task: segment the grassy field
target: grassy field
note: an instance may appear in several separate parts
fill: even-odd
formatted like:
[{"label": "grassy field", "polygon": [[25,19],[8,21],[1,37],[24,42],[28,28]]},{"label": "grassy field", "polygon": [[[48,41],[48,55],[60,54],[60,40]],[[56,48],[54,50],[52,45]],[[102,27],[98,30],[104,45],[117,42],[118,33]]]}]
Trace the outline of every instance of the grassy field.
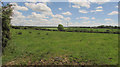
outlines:
[{"label": "grassy field", "polygon": [[26,65],[35,64],[76,64],[87,65],[96,64],[103,65],[107,64],[110,65],[114,65],[118,63],[118,34],[109,34],[93,33],[89,33],[71,32],[67,32],[51,31],[29,30],[31,29],[26,30],[16,29],[11,29],[12,37],[11,41],[9,41],[10,45],[8,45],[5,49],[4,55],[2,56],[3,60],[3,64],[9,65],[11,64],[15,65],[15,64],[19,65],[20,64],[28,64]]}]

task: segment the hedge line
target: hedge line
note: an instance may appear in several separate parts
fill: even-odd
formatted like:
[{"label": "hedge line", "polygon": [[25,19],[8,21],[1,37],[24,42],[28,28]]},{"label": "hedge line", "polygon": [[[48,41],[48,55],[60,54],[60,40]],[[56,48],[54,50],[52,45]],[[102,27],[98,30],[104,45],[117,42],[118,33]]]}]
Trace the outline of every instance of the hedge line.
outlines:
[{"label": "hedge line", "polygon": [[[106,30],[106,32],[95,31],[91,30],[92,31],[84,30],[61,30],[59,31],[66,32],[80,32],[93,33],[107,33],[116,34],[120,34],[120,32],[112,32],[108,30]],[[44,29],[40,28],[42,29],[38,28],[34,28],[34,30],[39,30],[52,31],[57,31],[59,30],[49,29]],[[13,27],[11,28],[18,29],[30,29],[28,28],[23,28],[17,27]]]},{"label": "hedge line", "polygon": [[12,15],[12,10],[11,6],[13,6],[8,4],[4,6],[3,4],[2,9],[2,52],[4,49],[8,44],[8,40],[12,39],[11,38],[10,29],[10,24],[11,20],[10,16]]}]

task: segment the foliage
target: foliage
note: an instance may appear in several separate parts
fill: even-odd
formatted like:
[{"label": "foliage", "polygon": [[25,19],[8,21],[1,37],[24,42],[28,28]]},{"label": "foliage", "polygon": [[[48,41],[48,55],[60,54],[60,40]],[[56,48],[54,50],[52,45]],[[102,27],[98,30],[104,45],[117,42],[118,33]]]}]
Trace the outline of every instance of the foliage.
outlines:
[{"label": "foliage", "polygon": [[116,26],[110,26],[112,25],[108,26],[102,25],[101,26],[97,26],[97,28],[104,28],[115,29],[120,28],[120,27]]},{"label": "foliage", "polygon": [[8,4],[4,6],[3,4],[2,9],[2,49],[4,49],[8,44],[8,40],[12,39],[11,38],[11,37],[10,34],[11,36],[10,31],[10,24],[11,20],[10,16],[12,15],[12,10],[11,6],[13,6]]},{"label": "foliage", "polygon": [[[62,29],[61,31],[72,32],[82,32],[95,33],[107,33],[116,34],[120,34],[120,29],[119,31],[117,26],[114,26],[117,28],[104,28],[90,27],[65,27],[63,31]],[[29,29],[40,30],[53,31],[58,31],[58,27],[42,27],[28,26],[12,26],[13,29]],[[109,31],[108,32],[108,30],[109,30]]]},{"label": "foliage", "polygon": [[62,24],[59,24],[58,27],[59,32],[60,31],[64,30],[64,28]]}]

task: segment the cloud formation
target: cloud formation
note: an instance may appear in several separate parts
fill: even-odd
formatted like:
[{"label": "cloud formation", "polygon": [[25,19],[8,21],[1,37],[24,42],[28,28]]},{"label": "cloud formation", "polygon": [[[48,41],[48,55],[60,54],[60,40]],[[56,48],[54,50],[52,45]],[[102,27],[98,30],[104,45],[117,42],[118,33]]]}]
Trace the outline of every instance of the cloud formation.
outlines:
[{"label": "cloud formation", "polygon": [[91,19],[93,20],[97,18],[93,17]]},{"label": "cloud formation", "polygon": [[72,5],[73,8],[80,8],[80,6],[76,5]]},{"label": "cloud formation", "polygon": [[[78,14],[82,13],[86,15],[87,15],[86,12],[87,14],[88,12],[88,16],[90,12],[102,12],[104,7],[100,6],[99,6],[95,8],[94,9],[96,10],[86,11],[89,10],[88,7],[84,6],[81,6],[77,4],[73,4],[72,7],[75,8],[79,8],[77,9],[76,10],[77,13],[75,13],[72,11],[65,10],[63,7],[59,8],[58,7],[55,9],[59,10],[57,11],[61,13],[53,12],[55,13],[53,13],[51,8],[49,7],[47,3],[25,3],[25,6],[20,6],[19,7],[15,2],[14,4],[17,5],[17,6],[14,6],[14,8],[16,8],[13,12],[16,14],[12,16],[13,20],[12,18],[12,23],[10,24],[15,25],[31,26],[40,26],[44,25],[47,26],[45,25],[51,26],[49,25],[53,26],[57,26],[58,24],[62,24],[66,25],[66,22],[70,22],[73,26],[74,25],[76,24],[80,26],[81,25],[92,26],[93,24],[93,26],[97,25],[101,25],[102,23],[97,22],[95,17],[87,16],[89,17],[85,16],[87,17],[83,16],[85,17],[80,17],[80,15],[77,16],[77,15],[74,14]],[[104,18],[102,22],[104,22],[103,24],[109,25],[110,23],[110,25],[113,24],[115,25],[117,23],[112,22],[114,23],[110,22],[115,19],[111,19],[107,18],[105,20]],[[29,10],[30,8],[30,12],[31,11],[29,15],[28,14],[26,15],[22,15],[24,14],[23,11],[25,11]],[[118,14],[117,10],[112,12],[107,15],[113,15]],[[74,20],[73,21],[74,17],[78,17],[77,18],[75,18],[79,20]],[[60,12],[62,11],[58,11],[60,10],[65,11],[62,13]],[[85,9],[80,8],[82,7],[85,7]],[[78,23],[74,23],[77,21],[78,21]],[[99,20],[98,17],[97,20]],[[18,7],[20,8],[19,10]],[[80,18],[80,23],[79,21]],[[32,8],[32,12],[31,10]],[[88,10],[85,10],[86,9]],[[78,13],[79,12],[81,13]],[[74,16],[71,16],[72,15]]]},{"label": "cloud formation", "polygon": [[52,15],[52,11],[51,8],[49,8],[46,4],[42,3],[25,3],[26,6],[34,11],[40,12],[45,14],[48,15]]},{"label": "cloud formation", "polygon": [[88,11],[84,10],[79,10],[80,13],[88,13]]},{"label": "cloud formation", "polygon": [[112,12],[107,15],[114,15],[118,14],[118,11],[112,11]]},{"label": "cloud formation", "polygon": [[106,19],[103,20],[107,21],[112,21],[112,19],[106,18]]},{"label": "cloud formation", "polygon": [[101,6],[99,6],[95,9],[102,9],[104,7]]},{"label": "cloud formation", "polygon": [[80,19],[88,20],[90,18],[88,17],[80,17]]},{"label": "cloud formation", "polygon": [[68,11],[61,14],[65,15],[72,15],[72,13]]},{"label": "cloud formation", "polygon": [[57,8],[60,10],[62,10],[62,8]]},{"label": "cloud formation", "polygon": [[74,4],[74,7],[79,7],[77,6],[82,7],[90,8],[90,2],[87,0],[68,0],[69,2]]}]

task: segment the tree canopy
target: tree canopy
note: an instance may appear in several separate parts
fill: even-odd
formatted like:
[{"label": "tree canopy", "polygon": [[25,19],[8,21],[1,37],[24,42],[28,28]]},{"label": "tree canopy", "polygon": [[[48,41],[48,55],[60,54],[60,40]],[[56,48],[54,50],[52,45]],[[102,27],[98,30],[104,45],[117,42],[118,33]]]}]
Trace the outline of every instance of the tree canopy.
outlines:
[{"label": "tree canopy", "polygon": [[64,28],[62,24],[59,24],[58,27],[59,32],[60,31],[64,30]]}]

